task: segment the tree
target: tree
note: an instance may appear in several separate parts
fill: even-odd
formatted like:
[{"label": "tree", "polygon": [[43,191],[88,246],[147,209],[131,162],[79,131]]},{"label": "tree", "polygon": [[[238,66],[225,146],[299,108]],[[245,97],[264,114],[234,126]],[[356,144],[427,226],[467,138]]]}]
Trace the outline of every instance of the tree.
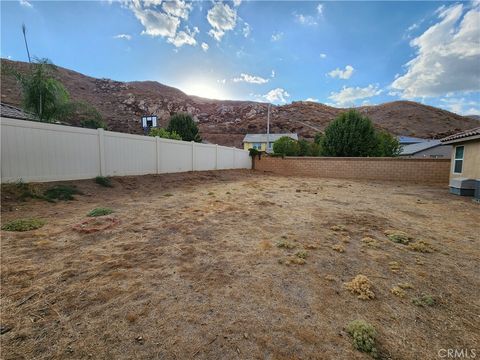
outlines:
[{"label": "tree", "polygon": [[310,151],[310,144],[307,140],[303,139],[301,140],[299,140],[298,143],[299,147],[298,156],[311,156],[309,155]]},{"label": "tree", "polygon": [[385,157],[395,157],[399,155],[401,151],[402,147],[399,142],[397,138],[393,136],[389,133],[385,131],[377,131],[376,133],[378,145],[377,152],[376,156]]},{"label": "tree", "polygon": [[300,151],[300,147],[297,141],[287,136],[283,136],[274,142],[273,147],[274,154],[280,155],[283,156],[296,156],[298,155]]},{"label": "tree", "polygon": [[349,157],[376,156],[378,152],[378,139],[372,123],[369,119],[353,109],[349,111],[341,114],[327,126],[322,144],[322,155],[328,156]]},{"label": "tree", "polygon": [[170,132],[163,128],[151,128],[148,134],[150,136],[157,136],[161,138],[171,139],[176,140],[182,140],[181,136],[177,133],[175,131],[171,132]]},{"label": "tree", "polygon": [[191,115],[187,113],[178,113],[173,115],[170,119],[167,129],[167,131],[171,132],[175,132],[180,135],[182,140],[186,141],[190,141],[201,142],[201,137],[200,137],[198,128]]},{"label": "tree", "polygon": [[7,70],[15,76],[21,87],[23,100],[23,108],[27,111],[34,113],[38,117],[40,121],[49,122],[56,120],[64,116],[69,102],[69,94],[61,83],[52,76],[56,68],[48,59],[37,59],[31,64],[28,72],[24,74],[12,69]]}]

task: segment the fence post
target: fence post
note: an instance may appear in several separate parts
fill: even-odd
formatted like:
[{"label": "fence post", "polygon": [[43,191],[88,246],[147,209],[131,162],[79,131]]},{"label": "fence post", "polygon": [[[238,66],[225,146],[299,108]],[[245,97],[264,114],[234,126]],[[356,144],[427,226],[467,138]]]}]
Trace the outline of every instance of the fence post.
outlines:
[{"label": "fence post", "polygon": [[161,166],[161,152],[160,154],[161,149],[161,145],[160,138],[157,136],[155,137],[156,141],[156,173],[159,174],[160,174]]},{"label": "fence post", "polygon": [[99,151],[100,171],[100,176],[106,176],[105,152],[105,148],[104,129],[102,128],[98,128],[97,131],[98,131],[99,145]]},{"label": "fence post", "polygon": [[192,147],[192,171],[195,171],[195,142],[193,141],[191,141]]},{"label": "fence post", "polygon": [[216,144],[215,147],[215,170],[218,170],[218,144]]}]

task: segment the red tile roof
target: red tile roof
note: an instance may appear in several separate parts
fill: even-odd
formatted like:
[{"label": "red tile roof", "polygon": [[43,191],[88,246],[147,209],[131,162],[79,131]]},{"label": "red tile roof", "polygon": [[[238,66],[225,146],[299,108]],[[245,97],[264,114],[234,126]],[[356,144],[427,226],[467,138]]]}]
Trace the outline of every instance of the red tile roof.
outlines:
[{"label": "red tile roof", "polygon": [[446,142],[463,139],[468,138],[474,136],[480,136],[480,126],[476,128],[472,129],[451,135],[440,140],[443,142]]}]

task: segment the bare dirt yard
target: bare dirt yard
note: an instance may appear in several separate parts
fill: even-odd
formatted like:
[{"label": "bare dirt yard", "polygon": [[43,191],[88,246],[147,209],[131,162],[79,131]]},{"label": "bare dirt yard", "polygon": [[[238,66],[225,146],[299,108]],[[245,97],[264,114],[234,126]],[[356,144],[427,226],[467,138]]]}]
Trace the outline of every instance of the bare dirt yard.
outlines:
[{"label": "bare dirt yard", "polygon": [[[272,176],[250,171],[222,171],[151,176],[113,178],[113,188],[102,187],[91,180],[62,183],[75,184],[83,193],[74,200],[52,203],[38,199],[18,200],[7,186],[2,191],[2,224],[17,218],[37,218],[47,222],[40,229],[22,232],[1,231],[1,358],[6,359],[313,359],[369,359],[370,355],[356,350],[346,327],[355,319],[365,320],[375,328],[378,357],[386,359],[440,359],[441,349],[480,349],[480,206],[472,200],[448,194],[447,187],[394,183]],[[88,212],[97,207],[108,207],[114,210],[105,229],[94,232],[83,232]],[[364,283],[344,285],[361,274]],[[43,189],[53,184],[39,184]]]}]

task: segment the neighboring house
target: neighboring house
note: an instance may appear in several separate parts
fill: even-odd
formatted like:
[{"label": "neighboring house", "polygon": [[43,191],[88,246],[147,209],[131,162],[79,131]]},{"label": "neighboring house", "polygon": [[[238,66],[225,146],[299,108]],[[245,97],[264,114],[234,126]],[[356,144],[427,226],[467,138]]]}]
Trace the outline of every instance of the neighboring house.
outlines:
[{"label": "neighboring house", "polygon": [[400,157],[426,158],[450,158],[452,149],[452,145],[443,145],[440,140],[427,140],[425,141],[402,146]]},{"label": "neighboring house", "polygon": [[475,197],[480,199],[480,127],[458,133],[441,139],[441,142],[446,145],[452,145],[453,149],[451,158],[450,187],[451,192],[460,195],[465,195],[470,196],[475,195]]},{"label": "neighboring house", "polygon": [[298,135],[295,133],[287,133],[283,134],[268,134],[268,151],[267,148],[267,134],[246,134],[243,140],[243,144],[244,150],[248,150],[254,148],[260,151],[267,152],[273,152],[273,143],[280,138],[284,136],[290,137],[295,140],[298,140]]},{"label": "neighboring house", "polygon": [[1,117],[17,119],[23,120],[38,121],[38,118],[34,114],[26,112],[21,109],[14,106],[3,103],[0,103],[0,115]]},{"label": "neighboring house", "polygon": [[406,136],[397,136],[398,142],[399,140],[400,145],[406,146],[407,145],[414,144],[422,142],[428,141],[428,139],[419,138]]}]

